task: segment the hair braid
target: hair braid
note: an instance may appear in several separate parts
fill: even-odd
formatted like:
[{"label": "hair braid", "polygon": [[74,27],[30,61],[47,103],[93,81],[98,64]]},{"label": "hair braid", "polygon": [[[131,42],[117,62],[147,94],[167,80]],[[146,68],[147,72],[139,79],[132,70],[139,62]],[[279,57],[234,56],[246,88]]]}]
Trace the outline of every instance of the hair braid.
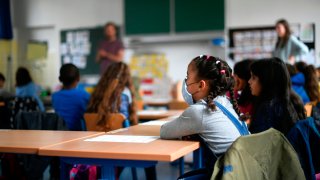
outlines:
[{"label": "hair braid", "polygon": [[207,103],[209,108],[213,110],[215,109],[214,99],[218,96],[224,95],[228,90],[230,93],[230,100],[236,113],[239,115],[241,120],[245,120],[247,118],[246,117],[242,115],[238,106],[233,90],[234,84],[234,80],[232,76],[232,70],[225,61],[222,60],[218,58],[211,56],[199,56],[194,59],[195,62],[198,69],[198,76],[201,78],[205,79],[209,82],[210,90],[206,100]]}]

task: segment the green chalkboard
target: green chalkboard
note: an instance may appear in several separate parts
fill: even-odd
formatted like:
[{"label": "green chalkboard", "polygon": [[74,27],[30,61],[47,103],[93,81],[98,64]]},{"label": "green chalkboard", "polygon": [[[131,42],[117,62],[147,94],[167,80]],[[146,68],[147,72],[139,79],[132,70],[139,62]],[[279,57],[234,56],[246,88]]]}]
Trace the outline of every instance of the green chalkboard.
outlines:
[{"label": "green chalkboard", "polygon": [[[95,61],[97,49],[99,42],[103,40],[104,36],[103,35],[103,26],[98,26],[100,27],[74,29],[62,30],[60,33],[61,50],[60,51],[62,64],[67,63],[70,59],[71,63],[75,63],[78,67],[80,71],[81,75],[95,74],[99,74],[99,65]],[[88,32],[88,36],[87,40],[90,47],[89,47],[87,52],[82,51],[82,48],[79,48],[78,52],[74,52],[72,53],[70,49],[72,45],[70,44],[76,44],[76,46],[81,46],[81,44],[85,45],[86,43],[79,42],[79,38],[78,40],[77,37],[73,37],[85,32]],[[81,56],[84,57],[86,61],[86,65],[84,68],[80,66],[77,65],[74,61],[74,57],[78,56],[77,57]],[[67,52],[62,52],[66,50],[62,50],[63,45],[68,45],[67,50],[68,48]],[[75,42],[71,42],[70,38],[71,33]]]},{"label": "green chalkboard", "polygon": [[220,30],[224,30],[224,0],[175,0],[175,11],[174,9],[175,15],[175,32],[188,32],[205,31]]},{"label": "green chalkboard", "polygon": [[170,0],[125,0],[125,34],[128,35],[151,34],[161,34],[170,32]]}]

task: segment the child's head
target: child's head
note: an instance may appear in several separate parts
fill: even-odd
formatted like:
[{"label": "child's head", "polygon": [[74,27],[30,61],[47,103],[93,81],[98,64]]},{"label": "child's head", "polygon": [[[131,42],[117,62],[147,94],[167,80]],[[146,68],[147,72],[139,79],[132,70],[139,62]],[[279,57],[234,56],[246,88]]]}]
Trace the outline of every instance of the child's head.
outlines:
[{"label": "child's head", "polygon": [[255,61],[250,59],[246,59],[236,63],[234,67],[234,73],[235,85],[234,89],[237,90],[244,90],[247,86],[249,80],[251,76],[250,71],[250,65]]},{"label": "child's head", "polygon": [[29,72],[26,68],[23,67],[19,67],[16,73],[16,86],[18,87],[26,85],[31,82],[32,82],[32,79]]},{"label": "child's head", "polygon": [[0,88],[4,88],[5,80],[5,78],[3,74],[1,72],[0,75]]},{"label": "child's head", "polygon": [[304,70],[305,80],[306,78],[305,88],[309,97],[311,101],[318,101],[320,100],[319,83],[318,85],[317,73],[316,68],[312,65],[307,65]]},{"label": "child's head", "polygon": [[63,84],[64,88],[72,88],[76,87],[77,84],[80,78],[80,76],[79,69],[74,65],[70,63],[68,64],[64,64],[60,69],[60,74],[59,79]]},{"label": "child's head", "polygon": [[291,83],[290,77],[288,72],[286,66],[283,61],[278,58],[272,58],[268,59],[264,59],[258,60],[251,65],[251,77],[249,81],[251,91],[254,96],[258,96],[263,99],[284,98],[289,98]]},{"label": "child's head", "polygon": [[296,70],[295,66],[288,63],[286,63],[286,66],[290,76],[295,76],[293,75],[297,74],[297,70]]},{"label": "child's head", "polygon": [[228,90],[232,96],[231,100],[237,113],[240,114],[237,104],[234,98],[233,93],[234,80],[232,76],[232,70],[226,62],[216,57],[206,55],[202,55],[193,59],[188,66],[187,74],[187,78],[185,79],[185,83],[187,91],[191,94],[194,101],[197,101],[201,99],[205,99],[210,109],[214,109],[215,107],[213,100],[215,98],[218,96],[225,95]]}]

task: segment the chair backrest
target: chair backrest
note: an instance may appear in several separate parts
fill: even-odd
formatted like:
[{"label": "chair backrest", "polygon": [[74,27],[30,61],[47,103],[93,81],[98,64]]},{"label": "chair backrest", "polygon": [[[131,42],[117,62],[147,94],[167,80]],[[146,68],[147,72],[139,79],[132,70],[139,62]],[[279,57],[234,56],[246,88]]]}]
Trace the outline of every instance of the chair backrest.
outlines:
[{"label": "chair backrest", "polygon": [[87,131],[105,131],[105,132],[122,128],[123,126],[123,124],[126,119],[126,118],[123,114],[119,113],[111,113],[109,119],[109,120],[105,121],[108,123],[104,126],[101,126],[97,125],[97,124],[99,120],[99,115],[96,113],[85,113],[84,116],[86,127]]},{"label": "chair backrest", "polygon": [[312,112],[312,104],[308,104],[310,103],[307,104],[303,107],[305,108],[307,117],[310,117]]},{"label": "chair backrest", "polygon": [[178,101],[174,100],[175,101],[171,101],[168,105],[170,110],[183,110],[189,107],[189,106],[186,102],[182,101]]}]

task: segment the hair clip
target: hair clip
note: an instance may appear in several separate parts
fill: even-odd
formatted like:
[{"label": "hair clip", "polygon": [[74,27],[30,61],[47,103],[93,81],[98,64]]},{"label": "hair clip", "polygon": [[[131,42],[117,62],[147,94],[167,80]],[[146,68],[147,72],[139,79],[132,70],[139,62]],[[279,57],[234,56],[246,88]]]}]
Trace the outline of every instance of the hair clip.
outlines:
[{"label": "hair clip", "polygon": [[200,55],[199,58],[201,58],[205,55]]},{"label": "hair clip", "polygon": [[219,64],[220,63],[219,59],[217,62],[216,60],[216,64]]},{"label": "hair clip", "polygon": [[223,69],[224,70],[220,70],[221,75],[222,74],[225,74],[225,70]]},{"label": "hair clip", "polygon": [[206,60],[209,60],[210,58],[210,56],[208,54]]}]

